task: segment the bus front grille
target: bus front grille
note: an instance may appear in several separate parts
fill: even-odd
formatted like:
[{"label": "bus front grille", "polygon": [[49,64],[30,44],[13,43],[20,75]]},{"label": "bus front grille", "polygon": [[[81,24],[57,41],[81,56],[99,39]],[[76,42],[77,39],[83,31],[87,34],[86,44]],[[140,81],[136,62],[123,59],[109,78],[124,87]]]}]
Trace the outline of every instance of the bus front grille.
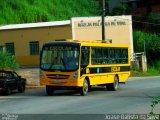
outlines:
[{"label": "bus front grille", "polygon": [[57,74],[48,74],[47,77],[51,79],[68,79],[69,77],[69,75],[65,75]]}]

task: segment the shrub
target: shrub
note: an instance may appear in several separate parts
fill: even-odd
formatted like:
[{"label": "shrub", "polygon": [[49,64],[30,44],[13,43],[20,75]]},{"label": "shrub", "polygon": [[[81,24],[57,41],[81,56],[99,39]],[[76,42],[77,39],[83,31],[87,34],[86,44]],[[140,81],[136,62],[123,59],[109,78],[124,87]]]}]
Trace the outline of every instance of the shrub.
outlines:
[{"label": "shrub", "polygon": [[155,61],[160,60],[160,34],[151,33],[147,33],[139,31],[135,31],[134,34],[133,41],[134,39],[134,51],[137,52],[144,52],[144,42],[145,40],[146,51],[148,62],[151,64],[155,63]]},{"label": "shrub", "polygon": [[19,64],[17,63],[16,58],[12,55],[8,54],[10,53],[0,51],[0,69],[8,68],[13,69],[18,69],[19,68]]}]

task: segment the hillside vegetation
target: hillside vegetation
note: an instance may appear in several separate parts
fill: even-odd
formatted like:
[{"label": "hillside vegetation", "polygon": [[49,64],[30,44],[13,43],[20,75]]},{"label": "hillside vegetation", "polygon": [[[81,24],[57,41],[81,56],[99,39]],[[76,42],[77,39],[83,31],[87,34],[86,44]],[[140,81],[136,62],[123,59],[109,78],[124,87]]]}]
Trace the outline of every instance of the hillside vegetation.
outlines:
[{"label": "hillside vegetation", "polygon": [[42,22],[51,21],[64,20],[68,20],[72,17],[85,16],[98,16],[100,13],[100,9],[99,2],[96,0],[54,0],[0,0],[0,24],[10,24],[23,23]]}]

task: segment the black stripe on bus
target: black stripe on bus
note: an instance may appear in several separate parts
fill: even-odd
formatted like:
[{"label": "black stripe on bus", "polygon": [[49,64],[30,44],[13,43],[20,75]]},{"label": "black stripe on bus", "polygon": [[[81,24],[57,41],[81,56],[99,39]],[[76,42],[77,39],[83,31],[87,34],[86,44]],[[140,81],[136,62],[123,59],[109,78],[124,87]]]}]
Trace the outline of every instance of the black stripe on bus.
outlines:
[{"label": "black stripe on bus", "polygon": [[89,68],[90,74],[100,73],[104,73],[117,72],[121,72],[130,71],[130,66],[123,66],[119,67],[121,66],[117,66],[115,67],[101,67]]}]

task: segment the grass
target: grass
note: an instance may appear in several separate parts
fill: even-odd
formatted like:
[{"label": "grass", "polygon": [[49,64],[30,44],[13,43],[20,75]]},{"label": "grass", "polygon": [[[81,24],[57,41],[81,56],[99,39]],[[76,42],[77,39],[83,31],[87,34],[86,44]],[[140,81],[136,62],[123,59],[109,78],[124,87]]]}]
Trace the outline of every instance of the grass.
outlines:
[{"label": "grass", "polygon": [[153,76],[160,76],[160,71],[158,70],[154,67],[149,66],[148,69],[148,71],[147,72],[143,72],[140,70],[131,70],[131,76],[134,77],[140,77]]},{"label": "grass", "polygon": [[98,16],[100,13],[100,6],[98,1],[96,0],[80,0],[82,1],[76,0],[1,0],[0,3],[0,9],[1,7],[0,14],[0,24],[10,24],[23,23],[42,22],[50,21],[63,20],[67,20],[71,18],[71,17],[90,16]]}]

